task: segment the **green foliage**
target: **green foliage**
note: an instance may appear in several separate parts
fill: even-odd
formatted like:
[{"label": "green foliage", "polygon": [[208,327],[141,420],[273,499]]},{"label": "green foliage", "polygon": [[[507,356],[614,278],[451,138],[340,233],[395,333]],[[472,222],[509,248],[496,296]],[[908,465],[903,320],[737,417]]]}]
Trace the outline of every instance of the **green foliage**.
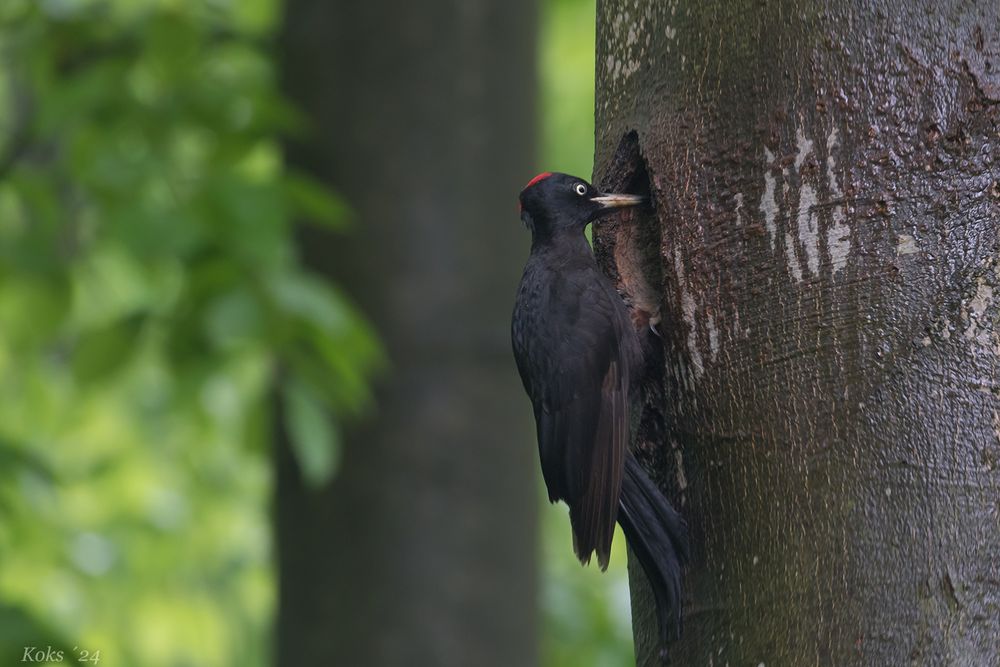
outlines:
[{"label": "green foliage", "polygon": [[[573,553],[571,533],[564,505],[552,506],[543,501],[543,663],[548,667],[617,667],[634,663],[624,541],[620,530],[616,530],[611,565],[603,575],[596,567],[582,568]],[[543,143],[540,169],[564,171],[586,177],[591,176],[594,144],[595,0],[544,0],[540,56]]]},{"label": "green foliage", "polygon": [[339,435],[328,415],[327,407],[318,392],[300,379],[285,383],[283,390],[283,397],[294,449],[305,479],[311,484],[318,485],[329,479],[337,466],[336,454],[339,450]]},{"label": "green foliage", "polygon": [[540,52],[542,155],[545,169],[570,173],[589,179],[592,174],[594,151],[594,139],[596,0],[543,0]]},{"label": "green foliage", "polygon": [[39,643],[101,651],[108,665],[264,665],[274,593],[269,566],[269,459],[263,454],[275,395],[281,398],[304,476],[318,484],[336,471],[338,432],[329,415],[351,416],[369,403],[365,379],[381,358],[374,336],[340,293],[302,269],[296,258],[292,219],[341,230],[349,221],[348,208],[322,185],[284,166],[277,135],[304,131],[297,115],[278,94],[270,42],[277,15],[276,0],[249,0],[188,3],[171,0],[4,0],[0,5],[0,563],[0,665],[21,659],[11,648]]},{"label": "green foliage", "polygon": [[542,606],[545,629],[543,641],[543,664],[547,667],[617,667],[634,664],[629,590],[627,581],[625,540],[620,528],[616,527],[611,562],[607,571],[603,573],[594,565],[584,568],[575,557],[572,547],[572,535],[565,506],[551,506],[543,512],[543,542],[544,572]]}]

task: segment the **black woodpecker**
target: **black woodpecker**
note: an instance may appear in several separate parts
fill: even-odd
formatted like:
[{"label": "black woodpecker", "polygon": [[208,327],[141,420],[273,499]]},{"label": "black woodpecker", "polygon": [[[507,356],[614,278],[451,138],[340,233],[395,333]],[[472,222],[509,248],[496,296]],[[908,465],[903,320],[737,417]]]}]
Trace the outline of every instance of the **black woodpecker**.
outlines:
[{"label": "black woodpecker", "polygon": [[681,624],[681,568],[688,558],[687,529],[683,520],[629,452],[631,411],[638,393],[642,359],[641,344],[622,299],[598,266],[584,233],[586,225],[616,210],[641,204],[645,199],[634,195],[601,193],[585,180],[560,173],[543,173],[531,180],[520,194],[521,218],[532,233],[531,251],[521,279],[512,318],[512,344],[520,377],[533,406],[543,476],[551,503],[561,500],[568,504],[576,555],[586,565],[595,551],[602,571],[608,565],[615,521],[621,525],[629,545],[641,563],[654,593],[660,629],[660,655],[664,660],[671,627],[678,636]]}]

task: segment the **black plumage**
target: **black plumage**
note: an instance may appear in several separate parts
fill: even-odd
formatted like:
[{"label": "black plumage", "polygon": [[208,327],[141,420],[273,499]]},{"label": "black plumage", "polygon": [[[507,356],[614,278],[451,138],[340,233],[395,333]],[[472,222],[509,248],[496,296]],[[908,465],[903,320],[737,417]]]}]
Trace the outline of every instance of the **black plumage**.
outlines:
[{"label": "black plumage", "polygon": [[670,628],[680,629],[681,566],[687,559],[686,525],[628,451],[630,415],[642,362],[641,346],[625,306],[613,285],[599,268],[584,234],[585,225],[621,207],[641,204],[640,196],[602,194],[585,181],[565,174],[544,173],[532,180],[520,194],[522,218],[533,234],[531,250],[518,291],[512,321],[512,341],[519,374],[533,405],[543,476],[551,502],[564,501],[569,507],[576,554],[586,564],[595,551],[602,570],[608,565],[615,521],[619,522],[653,589],[661,628],[661,644],[667,643]]}]

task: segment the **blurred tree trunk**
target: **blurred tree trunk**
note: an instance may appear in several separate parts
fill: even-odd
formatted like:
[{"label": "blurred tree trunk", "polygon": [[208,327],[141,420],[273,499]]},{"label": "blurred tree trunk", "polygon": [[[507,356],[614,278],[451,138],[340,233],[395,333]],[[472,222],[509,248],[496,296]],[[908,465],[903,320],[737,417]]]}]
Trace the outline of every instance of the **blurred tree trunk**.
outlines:
[{"label": "blurred tree trunk", "polygon": [[[647,171],[657,215],[605,225],[597,234],[602,260],[618,272],[632,300],[663,312],[665,363],[658,364],[664,392],[644,426],[640,447],[691,523],[694,558],[688,573],[685,634],[672,652],[679,665],[1000,665],[1000,257],[1000,3],[926,0],[904,3],[820,0],[760,2],[601,0],[598,11],[597,171],[605,184],[645,187]],[[651,664],[652,610],[634,567],[635,626],[640,664]]]},{"label": "blurred tree trunk", "polygon": [[531,665],[536,663],[536,518],[535,453],[509,349],[509,310],[527,241],[518,228],[515,197],[534,161],[536,7],[533,0],[367,1],[289,0],[281,48],[285,87],[315,127],[309,142],[289,147],[290,161],[332,185],[358,212],[351,234],[332,236],[304,228],[302,246],[307,263],[338,281],[373,320],[388,349],[392,369],[377,389],[377,409],[370,419],[347,430],[342,468],[330,487],[315,493],[305,489],[285,441],[278,450],[277,539],[280,583],[277,658],[280,665],[449,666]]}]

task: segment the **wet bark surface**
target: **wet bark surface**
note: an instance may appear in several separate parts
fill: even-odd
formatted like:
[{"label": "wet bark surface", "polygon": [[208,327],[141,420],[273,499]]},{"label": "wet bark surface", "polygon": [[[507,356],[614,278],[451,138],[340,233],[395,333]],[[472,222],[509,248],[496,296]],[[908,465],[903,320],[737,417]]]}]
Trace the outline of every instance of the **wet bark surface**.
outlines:
[{"label": "wet bark surface", "polygon": [[[643,168],[656,210],[602,226],[596,234],[599,257],[629,296],[644,281],[660,296],[642,309],[661,311],[662,361],[650,357],[661,377],[661,404],[648,413],[637,444],[690,523],[694,560],[688,572],[685,635],[673,648],[676,665],[1000,665],[1000,124],[1000,4],[958,2],[704,2],[604,0],[598,3],[597,182],[624,184]],[[655,633],[639,569],[632,567],[639,664],[653,664]],[[638,237],[657,240],[656,250],[624,251]]]},{"label": "wet bark surface", "polygon": [[376,388],[376,405],[366,421],[345,425],[342,466],[328,489],[306,489],[283,434],[277,454],[276,542],[280,589],[275,663],[296,667],[308,665],[449,667],[531,665],[537,662],[537,460],[529,413],[510,354],[510,308],[530,239],[518,223],[515,197],[533,164],[535,137],[534,89],[536,8],[534,0],[450,2],[289,0],[281,49],[285,88],[310,122],[310,136],[289,146],[289,161],[333,186],[357,212],[348,234],[330,234],[311,226],[301,230],[304,261],[335,280],[373,321],[387,349],[390,367]]}]

